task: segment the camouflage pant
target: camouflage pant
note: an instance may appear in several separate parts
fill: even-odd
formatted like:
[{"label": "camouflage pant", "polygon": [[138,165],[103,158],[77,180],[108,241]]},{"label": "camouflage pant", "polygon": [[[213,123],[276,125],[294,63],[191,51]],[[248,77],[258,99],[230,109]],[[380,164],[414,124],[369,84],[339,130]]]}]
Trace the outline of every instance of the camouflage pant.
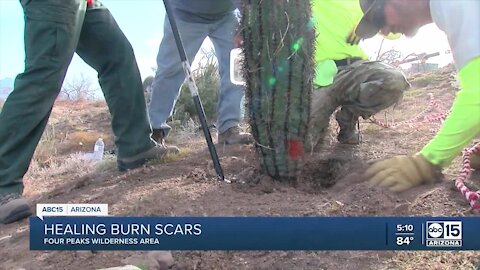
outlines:
[{"label": "camouflage pant", "polygon": [[382,62],[361,60],[354,63],[340,70],[333,83],[329,86],[314,90],[312,101],[310,129],[311,142],[313,147],[318,146],[323,140],[325,134],[328,129],[329,121],[331,114],[341,105],[341,109],[336,113],[336,119],[340,127],[340,131],[338,138],[340,142],[347,142],[352,140],[352,136],[356,137],[356,127],[359,117],[366,119],[380,111],[393,105],[399,101],[403,95],[403,92],[410,86],[402,72],[395,68]]}]

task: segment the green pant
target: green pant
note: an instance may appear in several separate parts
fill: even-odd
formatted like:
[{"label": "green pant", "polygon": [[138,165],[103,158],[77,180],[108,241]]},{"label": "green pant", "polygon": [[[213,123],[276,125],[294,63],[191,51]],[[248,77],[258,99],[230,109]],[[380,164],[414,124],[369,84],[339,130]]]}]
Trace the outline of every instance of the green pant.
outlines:
[{"label": "green pant", "polygon": [[150,126],[147,119],[141,79],[132,48],[130,44],[107,9],[98,2],[94,6],[87,9],[86,0],[21,0],[25,18],[25,71],[17,76],[13,91],[6,101],[0,115],[0,194],[15,192],[21,193],[23,189],[22,179],[28,168],[35,150],[47,124],[54,102],[60,91],[68,66],[75,52],[88,64],[98,72],[98,78],[112,117],[112,128],[115,135],[115,143],[118,149],[118,158],[130,157],[151,148],[154,144],[150,139]]},{"label": "green pant", "polygon": [[314,148],[321,143],[328,128],[330,117],[338,107],[342,107],[336,114],[336,119],[340,127],[339,140],[342,134],[354,133],[359,117],[366,119],[384,109],[388,108],[396,103],[402,98],[403,94],[410,86],[402,72],[397,69],[382,62],[361,60],[356,62],[341,69],[330,86],[315,90],[313,94],[312,101],[310,129],[310,137]]}]

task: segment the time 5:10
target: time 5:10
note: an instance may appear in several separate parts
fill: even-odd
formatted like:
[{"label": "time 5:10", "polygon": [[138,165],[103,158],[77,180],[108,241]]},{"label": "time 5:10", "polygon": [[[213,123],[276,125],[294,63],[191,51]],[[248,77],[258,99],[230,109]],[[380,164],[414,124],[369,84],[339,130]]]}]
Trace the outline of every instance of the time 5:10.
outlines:
[{"label": "time 5:10", "polygon": [[412,232],[414,231],[414,227],[413,224],[405,224],[403,225],[399,224],[397,225],[396,226],[397,232]]}]

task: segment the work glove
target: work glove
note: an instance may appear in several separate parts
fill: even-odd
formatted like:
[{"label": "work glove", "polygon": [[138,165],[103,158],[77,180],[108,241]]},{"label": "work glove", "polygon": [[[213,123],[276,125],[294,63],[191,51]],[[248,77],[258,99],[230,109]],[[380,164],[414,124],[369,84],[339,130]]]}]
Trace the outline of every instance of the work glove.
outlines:
[{"label": "work glove", "polygon": [[478,152],[474,153],[470,156],[470,164],[471,168],[476,170],[480,170],[480,153]]},{"label": "work glove", "polygon": [[395,192],[401,192],[426,183],[432,183],[440,177],[440,169],[428,161],[420,154],[415,154],[417,155],[409,156],[402,155],[374,163],[365,173],[366,177],[370,183],[382,187],[386,187]]}]

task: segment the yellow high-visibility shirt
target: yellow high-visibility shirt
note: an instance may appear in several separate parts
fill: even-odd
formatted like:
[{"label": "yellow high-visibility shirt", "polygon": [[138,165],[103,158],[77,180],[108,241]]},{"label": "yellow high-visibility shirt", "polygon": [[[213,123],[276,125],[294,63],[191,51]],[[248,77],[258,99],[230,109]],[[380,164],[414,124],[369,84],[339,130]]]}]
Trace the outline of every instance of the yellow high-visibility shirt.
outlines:
[{"label": "yellow high-visibility shirt", "polygon": [[368,59],[367,55],[358,44],[349,44],[347,41],[350,35],[353,33],[363,14],[358,0],[311,0],[312,7],[313,19],[316,33],[315,46],[315,52],[316,74],[314,83],[319,86],[326,86],[332,83],[337,71],[336,66],[333,60],[338,60],[355,57],[357,58]]},{"label": "yellow high-visibility shirt", "polygon": [[471,61],[464,67],[460,70],[459,75],[460,83],[462,89],[457,94],[449,116],[445,121],[442,127],[436,135],[421,151],[422,155],[433,164],[445,167],[449,165],[456,156],[461,153],[462,149],[470,143],[474,137],[480,135],[480,57]]},{"label": "yellow high-visibility shirt", "polygon": [[443,167],[448,166],[456,156],[461,153],[461,150],[471,142],[473,138],[480,135],[480,36],[480,6],[478,1],[462,0],[456,0],[454,1],[430,1],[430,10],[433,20],[440,29],[446,33],[456,66],[459,70],[459,77],[461,89],[457,94],[451,110],[450,114],[439,131],[433,139],[421,150],[421,154],[425,157],[432,163]]}]

